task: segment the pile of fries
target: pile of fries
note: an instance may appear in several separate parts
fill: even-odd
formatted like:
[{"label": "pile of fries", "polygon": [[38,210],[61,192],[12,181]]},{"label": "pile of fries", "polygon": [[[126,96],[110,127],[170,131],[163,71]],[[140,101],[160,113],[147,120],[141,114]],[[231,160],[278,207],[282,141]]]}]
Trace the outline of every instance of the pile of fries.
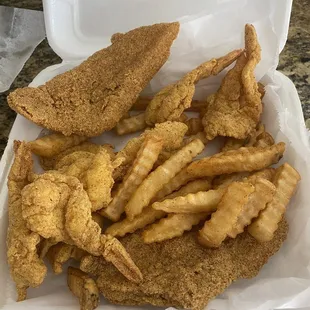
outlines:
[{"label": "pile of fries", "polygon": [[[161,242],[181,236],[195,227],[198,240],[202,247],[217,248],[228,238],[235,238],[246,230],[260,243],[271,241],[301,177],[289,163],[282,163],[276,168],[271,167],[280,161],[285,151],[285,144],[281,142],[276,143],[260,122],[264,89],[254,79],[254,69],[260,58],[260,51],[254,27],[246,25],[246,49],[234,51],[223,57],[206,62],[187,74],[179,81],[163,89],[153,98],[139,98],[131,110],[140,112],[132,116],[126,115],[116,124],[115,131],[119,136],[143,130],[140,135],[128,141],[123,149],[116,152],[111,144],[98,145],[93,143],[85,137],[53,133],[24,144],[24,148],[38,156],[45,173],[37,175],[30,171],[20,191],[22,217],[30,233],[35,233],[41,236],[39,258],[47,257],[56,274],[61,273],[63,264],[71,258],[78,261],[88,253],[97,256],[102,255],[130,280],[137,282],[143,280],[143,272],[134,264],[117,239],[142,229],[144,243]],[[79,269],[68,267],[68,284],[72,292],[79,298],[82,309],[95,309],[99,303],[99,292],[95,281]],[[195,85],[199,80],[215,75],[235,61],[236,65],[226,75],[219,90],[205,101],[193,101]],[[196,160],[197,156],[212,144],[212,139],[217,136],[225,136],[224,144],[218,153]],[[40,284],[29,281],[18,287],[20,300],[26,298],[23,289]],[[184,111],[198,112],[196,117],[188,119]],[[104,217],[112,221],[111,225],[104,225]],[[15,160],[25,160],[25,155],[18,157],[18,150]],[[47,221],[41,227],[37,222],[43,219]],[[11,180],[18,182],[12,171]],[[230,103],[220,107],[224,99]],[[235,120],[230,116],[234,113],[238,113]],[[57,222],[57,233],[52,221]]]}]

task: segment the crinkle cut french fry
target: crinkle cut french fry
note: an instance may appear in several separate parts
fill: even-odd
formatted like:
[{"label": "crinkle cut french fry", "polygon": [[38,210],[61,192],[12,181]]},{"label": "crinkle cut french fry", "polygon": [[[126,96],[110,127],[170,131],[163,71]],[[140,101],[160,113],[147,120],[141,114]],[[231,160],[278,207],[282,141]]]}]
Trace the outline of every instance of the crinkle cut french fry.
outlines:
[{"label": "crinkle cut french fry", "polygon": [[81,143],[87,139],[87,137],[77,136],[78,135],[65,136],[58,133],[47,135],[37,139],[28,143],[28,145],[33,153],[37,155],[47,157],[51,157],[56,155],[61,152],[70,147],[75,146]]},{"label": "crinkle cut french fry", "polygon": [[244,207],[248,200],[250,195],[254,192],[254,186],[249,183],[235,182],[229,185],[220,202],[217,207],[217,211],[212,214],[210,220],[205,222],[204,227],[199,231],[199,235],[198,240],[203,246],[210,247],[219,247],[225,239],[236,223]]},{"label": "crinkle cut french fry", "polygon": [[299,173],[292,167],[286,163],[278,168],[274,177],[273,182],[276,188],[275,194],[271,202],[269,202],[264,210],[260,212],[258,217],[248,228],[249,233],[257,240],[260,242],[265,242],[269,241],[273,238],[274,232],[278,229],[278,224],[281,220],[285,212],[287,206],[290,200],[294,194],[298,183],[300,179]]},{"label": "crinkle cut french fry", "polygon": [[221,152],[227,152],[225,151],[235,150],[245,146],[245,140],[232,138],[227,138],[225,143],[223,147],[221,148]]},{"label": "crinkle cut french fry", "polygon": [[239,234],[243,232],[245,227],[249,225],[252,219],[257,217],[260,211],[264,209],[267,203],[271,201],[273,197],[276,190],[275,186],[269,181],[265,179],[259,178],[254,182],[255,191],[250,195],[247,203],[239,216],[237,221],[232,230],[228,234],[229,237],[234,238]]},{"label": "crinkle cut french fry", "polygon": [[171,199],[180,196],[184,196],[191,193],[196,193],[202,191],[207,191],[212,188],[212,184],[211,180],[207,179],[200,179],[189,182],[178,190],[163,198],[166,199]]},{"label": "crinkle cut french fry", "polygon": [[166,199],[161,202],[156,202],[151,206],[156,210],[160,210],[169,213],[197,213],[208,212],[206,213],[214,212],[224,193],[226,189],[219,189],[217,190],[201,191],[197,193],[191,193],[185,196],[176,197],[172,199]]},{"label": "crinkle cut french fry", "polygon": [[241,181],[245,178],[248,177],[249,173],[247,172],[241,172],[237,173],[234,173],[226,175],[227,174],[220,175],[213,180],[213,186],[215,189],[220,188],[224,188],[234,182]]},{"label": "crinkle cut french fry", "polygon": [[205,133],[202,131],[196,134],[189,136],[184,139],[184,145],[194,140],[195,139],[200,139],[205,145],[207,144],[209,140],[206,137]]},{"label": "crinkle cut french fry", "polygon": [[154,136],[149,136],[145,138],[145,139],[139,151],[131,169],[129,170],[112,201],[106,209],[102,210],[101,214],[107,217],[113,221],[118,221],[121,215],[124,211],[125,206],[128,201],[132,195],[149,173],[157,159],[160,152],[163,146],[163,142],[161,138]]},{"label": "crinkle cut french fry", "polygon": [[200,118],[191,118],[186,121],[185,122],[185,123],[188,127],[187,135],[194,135],[198,133],[203,131],[203,127],[202,122]]},{"label": "crinkle cut french fry", "polygon": [[154,170],[141,184],[136,191],[132,196],[125,208],[126,213],[130,221],[136,216],[142,212],[143,208],[149,205],[150,201],[157,193],[161,189],[163,185],[167,183],[185,166],[196,156],[204,150],[204,144],[198,139],[191,142],[185,146],[168,159],[165,163]]},{"label": "crinkle cut french fry", "polygon": [[139,229],[143,228],[148,225],[153,223],[158,219],[159,219],[165,216],[166,214],[165,212],[161,211],[154,210],[152,207],[148,206],[142,212],[142,213],[137,216],[131,221],[127,218],[119,222],[115,223],[108,227],[105,233],[116,237],[122,237],[128,233],[132,233]]},{"label": "crinkle cut french fry", "polygon": [[140,113],[140,114],[133,116],[128,117],[130,118],[126,118],[118,122],[115,128],[116,132],[118,135],[122,135],[131,133],[139,131],[144,129],[148,126],[147,125],[145,122],[145,115],[144,113]]},{"label": "crinkle cut french fry", "polygon": [[185,231],[191,230],[193,226],[199,224],[200,221],[204,220],[208,217],[209,213],[198,213],[194,214],[171,214],[166,218],[161,219],[159,222],[154,224],[150,227],[145,230],[142,234],[144,242],[147,243],[159,242],[177,237],[182,236]]},{"label": "crinkle cut french fry", "polygon": [[260,170],[278,162],[282,157],[285,150],[285,143],[282,142],[265,148],[256,148],[254,147],[242,148],[217,154],[213,156],[201,159],[190,164],[187,169],[190,174],[197,178],[202,177],[224,174],[230,174],[236,172],[250,171]]},{"label": "crinkle cut french fry", "polygon": [[276,172],[276,169],[274,168],[268,168],[261,170],[251,174],[248,178],[249,181],[251,182],[255,182],[258,178],[262,178],[268,180],[268,181],[272,181],[274,176]]},{"label": "crinkle cut french fry", "polygon": [[67,283],[70,290],[79,300],[81,310],[92,310],[98,307],[100,300],[100,293],[96,283],[93,279],[84,272],[76,268],[69,266],[67,273]]},{"label": "crinkle cut french fry", "polygon": [[154,202],[159,200],[177,190],[187,183],[194,178],[187,172],[187,167],[185,167],[177,174],[167,183],[163,185],[162,189],[157,193],[153,200]]}]

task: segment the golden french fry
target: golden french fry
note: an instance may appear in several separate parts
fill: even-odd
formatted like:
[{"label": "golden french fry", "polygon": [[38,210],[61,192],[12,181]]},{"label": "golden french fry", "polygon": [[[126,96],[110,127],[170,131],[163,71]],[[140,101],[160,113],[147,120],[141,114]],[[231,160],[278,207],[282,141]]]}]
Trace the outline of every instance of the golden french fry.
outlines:
[{"label": "golden french fry", "polygon": [[217,154],[213,156],[201,159],[190,164],[187,169],[188,172],[195,177],[203,177],[224,174],[228,174],[236,172],[250,171],[260,170],[278,162],[282,157],[285,150],[285,143],[281,142],[272,146],[261,148],[250,147],[246,148],[241,148],[237,150],[233,150]]},{"label": "golden french fry", "polygon": [[204,149],[204,144],[198,139],[191,142],[185,146],[168,159],[165,163],[154,170],[141,184],[136,191],[132,196],[125,208],[126,213],[129,219],[131,220],[136,216],[142,212],[143,208],[149,205],[151,200],[163,186],[164,184],[169,182],[179,171]]},{"label": "golden french fry", "polygon": [[182,236],[185,231],[191,230],[193,226],[198,224],[200,221],[204,220],[208,217],[209,213],[198,213],[194,214],[171,214],[166,218],[161,219],[159,222],[154,224],[145,230],[144,230],[142,234],[144,243],[148,243],[159,242],[177,237]]},{"label": "golden french fry", "polygon": [[163,149],[166,151],[172,151],[177,149],[181,147],[183,140],[183,138],[187,130],[187,126],[181,122],[164,122],[166,123],[156,124],[154,128],[147,130],[138,137],[133,139],[129,140],[125,147],[116,155],[116,158],[120,157],[124,157],[125,161],[114,171],[114,179],[119,179],[126,174],[126,172],[133,162],[136,157],[138,151],[142,144],[144,140],[146,135],[155,135],[161,137],[163,140]]},{"label": "golden french fry", "polygon": [[168,151],[162,150],[158,157],[158,158],[156,162],[153,167],[153,169],[155,169],[159,166],[163,164],[166,160],[170,158],[176,151]]},{"label": "golden french fry", "polygon": [[143,228],[148,225],[165,216],[166,214],[165,212],[161,211],[154,210],[152,207],[148,206],[149,207],[144,208],[142,212],[131,221],[127,218],[119,222],[115,223],[108,227],[105,233],[115,237],[122,237],[128,233],[132,233],[139,229]]},{"label": "golden french fry", "polygon": [[232,150],[236,150],[240,148],[245,146],[245,141],[247,140],[231,138],[227,138],[225,143],[223,147],[221,148],[221,152],[224,152]]},{"label": "golden french fry", "polygon": [[200,139],[205,145],[207,144],[209,140],[206,137],[205,133],[202,131],[194,135],[189,136],[184,139],[184,145],[194,140],[195,139]]},{"label": "golden french fry", "polygon": [[249,197],[254,191],[254,186],[249,183],[235,182],[228,186],[226,191],[217,207],[217,211],[212,214],[210,220],[205,223],[203,228],[199,231],[199,235],[198,240],[203,246],[210,247],[219,247],[225,239],[236,223],[245,205],[248,201]]},{"label": "golden french fry", "polygon": [[273,199],[274,194],[276,190],[275,186],[269,181],[265,179],[259,178],[254,183],[255,191],[250,195],[248,200],[231,231],[228,234],[229,237],[234,238],[239,234],[243,232],[245,227],[249,225],[252,219],[257,217],[260,211],[264,209],[269,202]]},{"label": "golden french fry", "polygon": [[248,228],[249,233],[257,240],[260,242],[264,242],[269,241],[273,238],[274,232],[278,229],[278,224],[281,220],[285,212],[287,206],[290,200],[294,194],[298,183],[301,178],[298,172],[292,167],[287,163],[278,168],[274,177],[273,182],[276,188],[275,194],[272,200],[267,205],[265,209],[261,211],[258,217]]},{"label": "golden french fry", "polygon": [[78,135],[65,136],[58,133],[47,135],[37,139],[28,143],[28,145],[33,153],[37,155],[46,157],[50,157],[54,156],[68,148],[79,144],[87,139],[87,137],[77,136]]},{"label": "golden french fry", "polygon": [[140,113],[140,114],[126,118],[118,122],[115,128],[116,132],[118,135],[122,135],[131,133],[139,131],[144,129],[148,126],[147,125],[145,121],[145,115],[144,113]]},{"label": "golden french fry", "polygon": [[203,130],[202,122],[200,118],[191,118],[184,122],[188,127],[187,135],[194,135],[198,133],[198,132],[202,132]]},{"label": "golden french fry", "polygon": [[202,79],[208,78],[213,75],[216,75],[235,61],[239,57],[243,50],[235,50],[220,58],[216,59],[212,59],[203,63],[196,68],[185,75],[178,81],[165,87],[157,93],[148,105],[145,112],[145,117],[147,124],[151,125],[164,122],[168,120],[178,120],[183,111],[191,106],[191,102],[195,91],[195,84]]},{"label": "golden french fry", "polygon": [[118,221],[121,215],[124,211],[125,206],[132,195],[149,173],[157,159],[160,152],[163,146],[163,142],[161,138],[154,136],[146,137],[139,151],[131,169],[129,170],[112,201],[106,209],[101,212],[102,215],[107,217],[113,221]]},{"label": "golden french fry", "polygon": [[200,180],[195,180],[188,183],[182,187],[177,191],[176,191],[165,197],[163,198],[166,199],[171,199],[180,196],[184,196],[191,193],[196,193],[202,191],[207,191],[212,187],[212,183],[211,180],[205,179],[198,179]]},{"label": "golden french fry", "polygon": [[97,308],[100,302],[100,293],[95,281],[84,272],[76,268],[69,266],[67,273],[67,283],[70,290],[79,300],[81,310],[92,310]]},{"label": "golden french fry", "polygon": [[249,181],[252,182],[257,182],[255,181],[259,178],[265,179],[269,181],[272,181],[274,176],[276,172],[276,169],[274,168],[268,168],[261,170],[251,174],[248,178]]},{"label": "golden french fry", "polygon": [[214,212],[224,193],[226,189],[220,189],[216,190],[202,191],[195,193],[191,193],[185,196],[176,197],[172,199],[166,199],[160,202],[156,202],[151,206],[156,210],[160,210],[169,213],[200,213],[205,212],[207,213]]},{"label": "golden french fry", "polygon": [[261,134],[257,136],[257,142],[252,146],[257,147],[264,147],[273,145],[275,142],[272,136],[267,132],[262,132]]},{"label": "golden french fry", "polygon": [[187,171],[187,167],[185,167],[177,174],[167,183],[163,185],[160,191],[158,191],[153,200],[154,202],[159,200],[177,190],[194,178]]},{"label": "golden french fry", "polygon": [[220,188],[224,188],[231,184],[231,183],[241,181],[245,178],[248,177],[249,173],[247,172],[240,172],[238,173],[227,174],[220,175],[213,180],[213,186],[215,189]]}]

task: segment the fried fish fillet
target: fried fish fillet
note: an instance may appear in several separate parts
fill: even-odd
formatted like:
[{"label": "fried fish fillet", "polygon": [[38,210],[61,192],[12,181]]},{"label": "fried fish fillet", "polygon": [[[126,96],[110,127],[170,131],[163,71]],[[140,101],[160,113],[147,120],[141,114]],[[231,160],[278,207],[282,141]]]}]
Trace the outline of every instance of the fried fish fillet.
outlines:
[{"label": "fried fish fillet", "polygon": [[203,118],[203,124],[207,138],[211,140],[217,136],[226,136],[238,139],[245,139],[255,128],[259,120],[262,110],[261,95],[258,89],[258,85],[255,79],[254,70],[261,58],[261,52],[254,26],[247,24],[245,27],[245,48],[246,54],[242,54],[238,59],[235,66],[228,72],[216,94],[212,98],[208,105],[207,111]]},{"label": "fried fish fillet", "polygon": [[109,265],[101,258],[87,256],[82,259],[80,268],[84,271],[100,276],[97,280],[98,287],[106,299],[115,304],[130,305],[140,305],[151,304],[156,306],[165,307],[173,306],[179,308],[201,310],[211,300],[221,293],[235,280],[239,278],[251,278],[256,276],[262,266],[268,261],[269,257],[276,253],[287,236],[288,227],[284,219],[276,232],[273,240],[264,244],[260,244],[247,233],[238,235],[236,239],[225,241],[219,249],[210,249],[204,248],[197,243],[196,232],[189,232],[180,237],[158,243],[144,244],[140,233],[135,233],[120,239],[141,270],[144,275],[144,281],[138,285],[131,283],[118,274],[114,267]]},{"label": "fried fish fillet", "polygon": [[152,125],[156,123],[161,123],[169,120],[172,121],[178,120],[185,109],[190,107],[195,90],[195,84],[201,80],[217,74],[221,72],[225,68],[231,64],[239,57],[243,50],[235,50],[220,58],[207,61],[188,73],[175,83],[167,86],[157,93],[148,105],[145,114],[145,120],[148,125]]},{"label": "fried fish fillet", "polygon": [[37,88],[28,87],[16,90],[8,96],[8,103],[11,108],[35,123],[49,129],[60,132],[66,135],[76,134],[90,137],[99,135],[103,132],[112,129],[121,118],[132,106],[140,93],[169,57],[171,45],[179,32],[179,23],[164,23],[141,27],[130,31],[122,35],[109,46],[95,53],[80,65],[72,70],[57,76],[44,85]]},{"label": "fried fish fillet", "polygon": [[42,283],[46,275],[47,269],[43,262],[39,257],[37,251],[37,247],[40,241],[40,235],[27,228],[26,223],[22,216],[22,198],[21,194],[22,190],[28,183],[27,179],[32,170],[33,163],[30,150],[24,142],[16,141],[14,143],[15,158],[8,177],[8,203],[9,223],[7,237],[7,257],[11,275],[16,286],[18,296],[17,300],[21,301],[26,299],[26,291],[28,287],[37,287]]}]

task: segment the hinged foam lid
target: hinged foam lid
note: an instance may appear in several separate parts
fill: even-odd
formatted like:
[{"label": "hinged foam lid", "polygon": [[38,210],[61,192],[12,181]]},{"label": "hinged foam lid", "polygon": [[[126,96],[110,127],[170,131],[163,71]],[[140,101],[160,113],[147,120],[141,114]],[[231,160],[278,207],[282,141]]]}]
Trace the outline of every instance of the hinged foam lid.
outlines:
[{"label": "hinged foam lid", "polygon": [[[233,10],[247,3],[247,0],[195,0],[191,1],[185,0],[103,0],[43,0],[46,29],[47,37],[50,45],[57,54],[64,60],[69,60],[84,59],[96,51],[109,45],[111,35],[116,32],[125,32],[136,27],[143,25],[147,25],[159,22],[168,22],[178,20],[189,20],[192,16],[209,15],[218,11],[220,7],[226,11]],[[281,17],[280,28],[287,29],[283,24],[283,10],[291,9],[287,2],[286,5],[279,5],[274,18]]]}]

